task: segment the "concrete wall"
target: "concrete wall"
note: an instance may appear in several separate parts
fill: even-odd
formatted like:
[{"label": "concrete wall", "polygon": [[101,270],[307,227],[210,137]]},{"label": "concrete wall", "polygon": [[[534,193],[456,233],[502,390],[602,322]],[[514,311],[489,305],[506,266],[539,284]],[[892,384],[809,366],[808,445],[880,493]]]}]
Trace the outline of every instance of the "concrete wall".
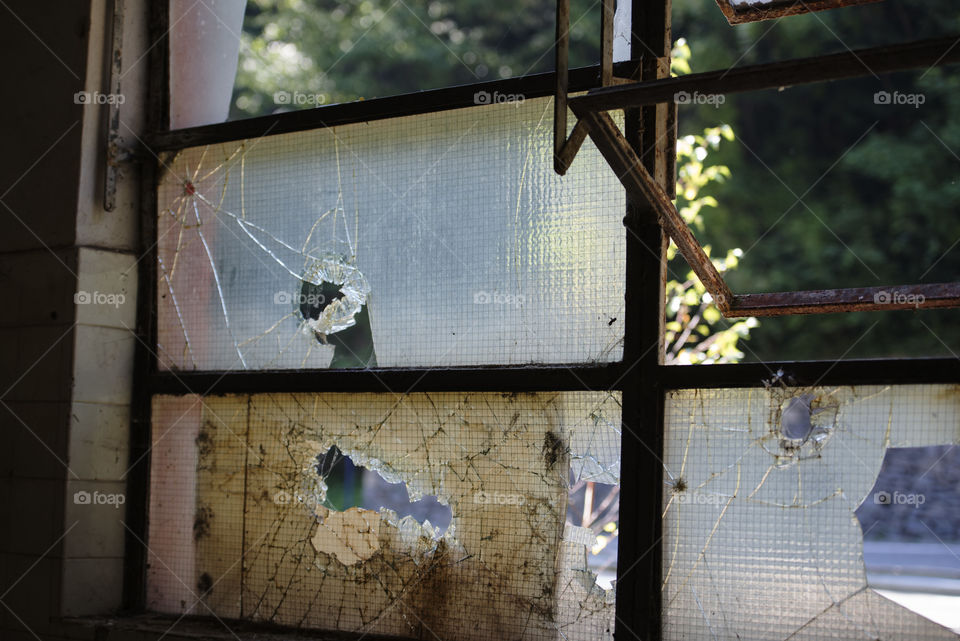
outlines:
[{"label": "concrete wall", "polygon": [[[138,177],[134,165],[123,168],[114,212],[103,211],[102,195],[105,160],[106,105],[76,103],[76,92],[108,92],[109,15],[111,2],[88,0],[52,3],[11,0],[0,7],[0,42],[8,62],[0,115],[0,449],[0,639],[90,638],[93,630],[62,622],[62,616],[112,613],[121,604],[125,507],[94,505],[94,496],[124,496],[133,358],[137,270]],[[146,3],[128,2],[121,132],[130,144],[143,129],[143,88],[146,75]]]}]

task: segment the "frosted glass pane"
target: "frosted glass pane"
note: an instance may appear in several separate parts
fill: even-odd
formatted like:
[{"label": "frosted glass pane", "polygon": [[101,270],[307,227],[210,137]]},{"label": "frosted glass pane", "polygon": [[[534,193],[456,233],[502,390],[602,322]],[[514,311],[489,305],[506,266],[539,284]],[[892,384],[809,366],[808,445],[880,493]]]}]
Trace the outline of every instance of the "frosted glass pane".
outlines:
[{"label": "frosted glass pane", "polygon": [[868,587],[863,557],[863,536],[855,511],[872,490],[887,448],[960,443],[960,395],[954,386],[891,386],[788,388],[774,384],[771,388],[675,391],[667,394],[665,410],[666,432],[664,467],[664,639],[956,639],[954,633],[882,597]]},{"label": "frosted glass pane", "polygon": [[373,122],[183,150],[169,162],[159,190],[158,345],[162,367],[183,369],[298,368],[504,364],[615,361],[621,357],[624,284],[623,188],[588,140],[567,176],[557,176],[552,169],[552,99],[539,99]]},{"label": "frosted glass pane", "polygon": [[[215,397],[158,397],[154,398],[147,608],[156,612],[210,616],[354,633],[470,641],[484,639],[612,640],[615,590],[600,588],[588,563],[589,529],[565,527],[572,460],[594,460],[611,482],[618,482],[619,452],[610,442],[620,423],[620,393],[569,392],[513,395],[485,393],[393,394],[269,394]],[[332,482],[322,458],[334,445],[367,474],[404,487],[413,501],[428,496],[449,507],[452,518],[445,530],[386,509],[335,508],[328,498]]]}]

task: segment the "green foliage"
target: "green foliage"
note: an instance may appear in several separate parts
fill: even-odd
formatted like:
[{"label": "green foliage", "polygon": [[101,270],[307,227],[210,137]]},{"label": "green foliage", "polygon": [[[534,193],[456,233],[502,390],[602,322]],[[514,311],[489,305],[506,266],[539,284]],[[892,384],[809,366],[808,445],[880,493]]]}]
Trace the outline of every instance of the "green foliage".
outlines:
[{"label": "green foliage", "polygon": [[[680,113],[681,133],[697,132],[718,122],[730,124],[737,133],[737,143],[717,149],[714,158],[734,171],[736,181],[713,181],[702,192],[717,199],[707,226],[697,232],[704,242],[719,246],[744,248],[741,265],[727,280],[736,293],[869,286],[895,287],[918,282],[949,282],[960,276],[960,246],[950,249],[960,236],[960,221],[955,214],[960,201],[960,85],[951,67],[728,96],[722,107],[684,107]],[[687,36],[694,58],[717,68],[813,55],[954,33],[960,28],[960,12],[954,2],[938,0],[917,4],[899,0],[730,28],[711,12],[713,0],[683,0],[676,2],[674,32]],[[751,337],[750,358],[783,360],[846,357],[949,355],[960,352],[960,330],[954,311],[921,309],[913,312],[881,312],[767,319]],[[875,92],[921,93],[926,99],[922,106],[875,104]]]},{"label": "green foliage", "polygon": [[[477,82],[552,70],[555,11],[554,0],[486,0],[478,2],[379,0],[248,0],[231,118],[258,116],[282,109],[314,107],[312,96],[320,104],[399,94],[426,89]],[[571,66],[594,64],[600,57],[595,33],[599,22],[599,4],[586,0],[571,1]],[[298,92],[312,98],[299,104],[276,105],[272,96],[277,91]]]},{"label": "green foliage", "polygon": [[[665,363],[670,364],[703,364],[736,362],[745,356],[738,348],[738,340],[749,338],[750,330],[758,325],[756,318],[746,318],[730,324],[725,322],[715,303],[692,271],[687,271],[684,280],[673,279],[668,281],[666,288]],[[731,172],[726,165],[704,164],[710,151],[718,149],[721,140],[734,141],[734,132],[728,124],[705,129],[702,134],[682,136],[677,142],[677,207],[684,220],[698,233],[704,230],[704,207],[716,208],[719,203],[713,196],[701,194],[701,190],[713,183],[721,183],[730,178]],[[672,61],[674,74],[689,72],[690,49],[682,38],[675,44]],[[721,274],[737,268],[741,249],[732,249],[721,259],[710,257]],[[677,248],[671,241],[668,251],[669,267],[681,264],[688,269],[684,261],[677,254]],[[705,246],[706,253],[711,254],[711,246]]]}]

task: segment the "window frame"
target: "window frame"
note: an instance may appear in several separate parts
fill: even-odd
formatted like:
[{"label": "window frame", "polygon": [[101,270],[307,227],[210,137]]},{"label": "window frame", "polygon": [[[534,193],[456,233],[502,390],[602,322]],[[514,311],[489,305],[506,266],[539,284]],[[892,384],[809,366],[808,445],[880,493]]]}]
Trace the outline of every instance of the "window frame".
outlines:
[{"label": "window frame", "polygon": [[[157,365],[157,186],[163,159],[172,152],[186,147],[476,106],[472,95],[478,91],[521,93],[530,98],[553,95],[556,73],[547,73],[452,87],[172,131],[168,129],[168,1],[150,0],[151,41],[158,43],[149,53],[150,73],[148,127],[141,184],[140,239],[143,260],[140,270],[132,408],[124,584],[125,611],[145,613],[149,501],[152,397],[159,395],[213,395],[262,392],[372,392],[394,394],[442,391],[621,391],[622,425],[621,459],[633,463],[622,467],[617,571],[616,638],[662,639],[662,548],[662,466],[665,394],[671,390],[689,388],[758,387],[777,374],[791,386],[960,382],[960,360],[953,358],[874,359],[839,361],[793,361],[691,366],[663,365],[663,342],[667,239],[650,204],[627,195],[624,237],[626,243],[624,345],[622,361],[608,364],[559,364],[520,366],[378,368],[371,370],[160,371]],[[671,0],[631,0],[633,51],[657,51],[669,57]],[[643,153],[643,132],[664,128],[663,111],[649,105],[625,110],[625,136],[652,175],[656,175],[656,153]],[[616,77],[655,78],[657,60],[616,63]],[[600,65],[570,71],[569,88],[572,93],[599,85]]]}]

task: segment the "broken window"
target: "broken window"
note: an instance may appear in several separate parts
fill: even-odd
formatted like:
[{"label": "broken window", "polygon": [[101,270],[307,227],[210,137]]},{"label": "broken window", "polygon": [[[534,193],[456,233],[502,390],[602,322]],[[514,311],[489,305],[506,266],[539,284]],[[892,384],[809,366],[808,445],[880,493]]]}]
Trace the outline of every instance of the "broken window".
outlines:
[{"label": "broken window", "polygon": [[568,177],[555,176],[551,162],[550,99],[519,102],[357,124],[265,138],[184,149],[167,161],[159,189],[158,304],[159,365],[173,369],[253,369],[593,362],[617,362],[622,353],[624,291],[623,192],[593,147],[586,148]]},{"label": "broken window", "polygon": [[[641,76],[650,82],[570,98],[571,109],[593,121],[584,147],[563,178],[552,171],[551,100],[479,90],[472,98],[458,89],[393,102],[273,116],[257,123],[157,134],[168,154],[159,162],[156,303],[157,371],[150,371],[151,417],[149,523],[144,605],[153,612],[404,638],[606,639],[642,624],[641,637],[690,638],[955,638],[952,633],[875,592],[857,514],[889,449],[958,442],[956,388],[940,386],[795,387],[778,377],[765,388],[663,391],[686,376],[659,364],[657,326],[664,313],[654,277],[664,258],[657,236],[673,212],[666,189],[675,122],[665,105],[614,121],[618,93],[654,92],[644,105],[677,100],[668,74],[668,50],[645,49]],[[631,39],[668,42],[655,11],[644,11],[643,29],[630,29]],[[621,438],[632,450],[629,490],[620,534]],[[919,51],[930,63],[953,56],[953,44],[926,44]],[[822,79],[844,75],[828,63],[807,61],[804,72]],[[692,374],[713,383],[730,371],[743,385],[751,366]],[[561,389],[618,391],[512,391],[553,389],[534,378],[572,373]],[[630,359],[624,360],[624,318],[630,296]],[[325,127],[328,113],[337,122],[374,114],[370,122]],[[785,9],[787,3],[734,2],[741,8]],[[496,86],[543,90],[543,78]],[[585,133],[571,124],[556,130],[580,144]],[[621,431],[621,389],[628,391],[629,420]],[[650,172],[637,172],[636,153],[649,153]],[[873,51],[870,59],[891,66],[894,54]],[[768,71],[753,69],[750,82],[770,82]],[[592,142],[599,141],[616,172],[609,169]],[[367,372],[321,372],[325,368],[364,368]],[[571,88],[557,73],[558,97]],[[813,363],[825,377],[835,363]],[[599,77],[612,78],[607,54]],[[632,193],[628,211],[619,178]],[[647,206],[657,204],[660,231]],[[848,69],[859,53],[841,55]]]},{"label": "broken window", "polygon": [[869,499],[888,448],[954,444],[960,441],[960,400],[954,386],[902,386],[786,387],[778,379],[764,389],[720,389],[675,391],[667,394],[665,412],[663,582],[664,638],[865,639],[880,638],[955,639],[955,633],[883,597],[869,587],[858,507]]},{"label": "broken window", "polygon": [[616,417],[599,408],[588,415],[589,422],[572,434],[570,443],[571,457],[569,500],[564,536],[565,540],[583,543],[586,558],[585,565],[596,578],[596,584],[605,589],[612,589],[616,578],[619,511],[620,449],[621,427]]},{"label": "broken window", "polygon": [[864,558],[869,586],[884,596],[960,634],[960,525],[956,517],[960,502],[960,448],[953,445],[888,448],[875,484],[856,512],[863,532]]},{"label": "broken window", "polygon": [[[215,397],[157,397],[154,401],[148,610],[174,614],[201,614],[303,627],[421,638],[612,639],[615,593],[599,586],[585,559],[593,542],[565,526],[570,476],[619,484],[620,394],[572,392],[525,394],[475,393],[355,394],[267,394]],[[402,483],[413,500],[432,495],[453,516],[446,530],[390,510],[331,505],[328,481],[331,449],[390,484]]]}]

